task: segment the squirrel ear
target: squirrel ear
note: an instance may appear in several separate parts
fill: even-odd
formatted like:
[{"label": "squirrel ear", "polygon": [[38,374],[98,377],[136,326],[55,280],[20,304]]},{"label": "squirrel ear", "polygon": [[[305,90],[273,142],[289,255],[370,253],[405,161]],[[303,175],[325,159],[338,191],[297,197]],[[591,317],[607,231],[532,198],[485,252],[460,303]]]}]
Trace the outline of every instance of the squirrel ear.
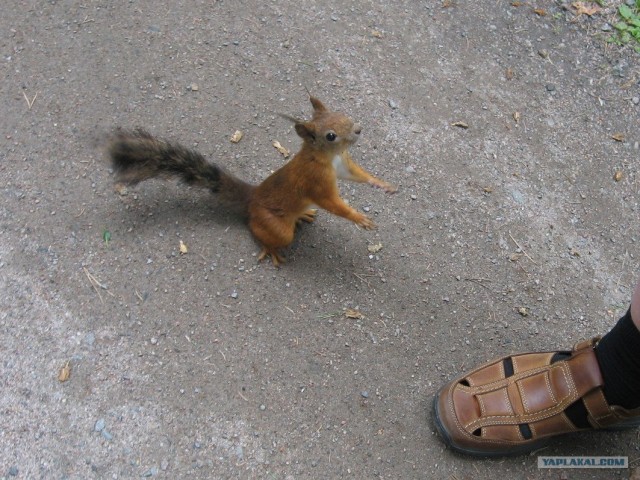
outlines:
[{"label": "squirrel ear", "polygon": [[309,98],[315,112],[318,113],[324,112],[328,110],[322,102],[318,99],[310,95]]},{"label": "squirrel ear", "polygon": [[316,139],[316,135],[313,129],[309,124],[305,123],[295,123],[295,129],[297,133],[303,140],[307,140],[312,142]]}]

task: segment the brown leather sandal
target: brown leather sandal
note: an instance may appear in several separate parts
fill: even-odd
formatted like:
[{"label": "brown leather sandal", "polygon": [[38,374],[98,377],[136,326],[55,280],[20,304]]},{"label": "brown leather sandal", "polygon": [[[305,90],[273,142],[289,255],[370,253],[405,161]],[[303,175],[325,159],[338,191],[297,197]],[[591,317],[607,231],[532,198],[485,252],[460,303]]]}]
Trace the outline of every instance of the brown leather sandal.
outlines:
[{"label": "brown leather sandal", "polygon": [[[434,398],[435,422],[440,434],[451,448],[462,453],[479,456],[500,456],[522,454],[541,448],[553,437],[563,434],[591,429],[624,429],[640,426],[640,408],[629,410],[608,404],[602,391],[603,381],[594,349],[599,337],[576,344],[571,352],[525,353],[502,358],[484,365],[445,385]],[[586,413],[587,422],[573,422],[566,413],[576,407]]]}]

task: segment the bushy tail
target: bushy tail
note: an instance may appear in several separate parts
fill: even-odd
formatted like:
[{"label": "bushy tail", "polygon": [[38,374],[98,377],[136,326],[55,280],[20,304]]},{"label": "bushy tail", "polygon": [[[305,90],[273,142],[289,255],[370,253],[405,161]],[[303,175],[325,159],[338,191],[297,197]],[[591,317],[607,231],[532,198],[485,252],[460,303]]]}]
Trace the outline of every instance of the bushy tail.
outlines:
[{"label": "bushy tail", "polygon": [[233,204],[246,211],[253,186],[226,172],[218,166],[208,161],[200,154],[181,145],[156,138],[143,130],[139,129],[133,131],[117,130],[107,149],[116,175],[116,182],[133,185],[145,180],[157,177],[162,178],[177,177],[186,184],[208,189],[212,192],[218,194],[225,203]]}]

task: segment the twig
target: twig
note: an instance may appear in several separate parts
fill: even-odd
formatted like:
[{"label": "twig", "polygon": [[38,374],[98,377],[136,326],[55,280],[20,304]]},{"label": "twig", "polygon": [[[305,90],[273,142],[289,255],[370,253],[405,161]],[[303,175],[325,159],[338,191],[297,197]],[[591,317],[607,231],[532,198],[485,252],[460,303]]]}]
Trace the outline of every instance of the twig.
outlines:
[{"label": "twig", "polygon": [[484,281],[491,281],[487,279],[485,279],[465,278],[464,280],[476,283],[486,289],[493,293],[497,293],[496,292],[481,282]]},{"label": "twig", "polygon": [[[353,275],[357,277],[359,279],[364,283],[366,283],[371,289],[371,283],[362,276],[364,275],[359,274],[354,272]],[[374,275],[369,275],[372,276],[376,276]]]},{"label": "twig", "polygon": [[243,400],[247,402],[249,401],[248,398],[247,398],[240,392],[238,392],[238,394]]},{"label": "twig", "polygon": [[39,92],[37,90],[36,92],[33,98],[34,99],[29,100],[29,99],[24,91],[23,90],[23,95],[28,105],[28,108],[30,111],[37,97]]},{"label": "twig", "polygon": [[94,284],[95,279],[88,271],[85,266],[83,268],[85,273],[91,284],[91,285],[95,291],[98,295],[101,302],[102,303],[104,304],[104,301],[95,283]]},{"label": "twig", "polygon": [[510,231],[509,230],[509,235],[512,240],[515,244],[530,261],[537,265],[537,261],[536,263],[532,258],[524,249],[515,239],[512,235]]}]

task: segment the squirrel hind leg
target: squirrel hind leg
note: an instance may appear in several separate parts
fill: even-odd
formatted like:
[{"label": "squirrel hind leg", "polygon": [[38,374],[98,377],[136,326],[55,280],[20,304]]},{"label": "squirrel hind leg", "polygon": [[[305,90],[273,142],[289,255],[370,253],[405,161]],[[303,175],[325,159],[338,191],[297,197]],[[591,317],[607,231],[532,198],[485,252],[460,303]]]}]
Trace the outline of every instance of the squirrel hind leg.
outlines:
[{"label": "squirrel hind leg", "polygon": [[258,261],[262,261],[268,256],[271,258],[272,262],[275,267],[279,268],[282,263],[285,263],[285,259],[274,249],[266,248],[268,247],[263,247],[261,251],[258,256]]}]

